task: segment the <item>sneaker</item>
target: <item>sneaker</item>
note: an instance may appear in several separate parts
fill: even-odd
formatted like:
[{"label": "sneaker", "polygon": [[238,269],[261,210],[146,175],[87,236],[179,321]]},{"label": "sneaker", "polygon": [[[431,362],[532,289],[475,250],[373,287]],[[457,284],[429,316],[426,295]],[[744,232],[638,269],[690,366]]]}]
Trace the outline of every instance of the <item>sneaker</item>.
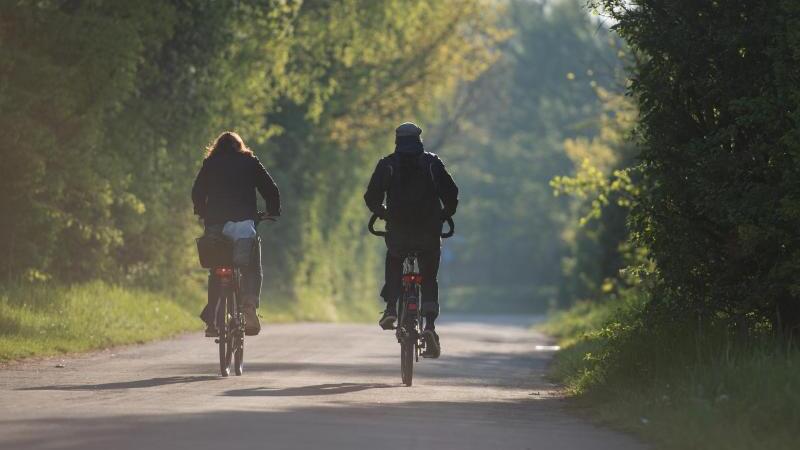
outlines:
[{"label": "sneaker", "polygon": [[432,329],[426,329],[423,333],[423,338],[425,341],[425,351],[422,355],[423,357],[428,358],[435,359],[440,357],[441,351],[439,337],[436,332]]},{"label": "sneaker", "polygon": [[254,336],[259,334],[261,330],[261,326],[258,317],[255,306],[251,304],[245,304],[242,308],[245,318],[245,336]]},{"label": "sneaker", "polygon": [[219,333],[215,325],[208,324],[206,329],[205,332],[205,337],[219,337]]},{"label": "sneaker", "polygon": [[396,328],[394,324],[397,319],[396,304],[387,304],[385,311],[384,310],[383,315],[379,321],[379,326],[384,330],[391,330]]}]

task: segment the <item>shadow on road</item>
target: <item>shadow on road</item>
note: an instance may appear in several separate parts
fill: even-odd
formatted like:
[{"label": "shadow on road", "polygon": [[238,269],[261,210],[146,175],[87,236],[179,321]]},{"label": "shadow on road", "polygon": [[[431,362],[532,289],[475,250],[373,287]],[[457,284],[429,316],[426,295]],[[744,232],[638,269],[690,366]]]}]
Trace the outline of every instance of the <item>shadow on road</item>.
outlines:
[{"label": "shadow on road", "polygon": [[[0,421],[0,448],[57,448],[63,450],[137,450],[184,449],[201,450],[271,448],[304,449],[318,448],[337,449],[380,448],[387,450],[415,448],[414,442],[424,442],[432,448],[468,450],[475,449],[493,449],[624,450],[641,448],[633,439],[602,430],[560,413],[560,400],[548,398],[511,401],[422,401],[304,406],[286,408],[239,411],[220,410],[191,414],[124,415],[83,417],[58,417]],[[311,390],[328,390],[323,387],[311,386]],[[35,430],[50,430],[45,435]]]},{"label": "shadow on road", "polygon": [[[543,352],[523,353],[482,352],[478,351],[460,355],[444,356],[437,360],[423,360],[417,367],[419,379],[440,380],[456,386],[491,385],[498,388],[509,387],[542,388],[542,382],[528,375],[542,372],[549,361],[549,355]],[[400,380],[399,359],[375,356],[372,363],[310,362],[250,362],[244,367],[247,374],[293,373],[301,371],[324,375],[333,379],[368,380],[377,377],[395,377]],[[188,373],[195,373],[213,370],[213,365],[187,364],[169,367],[173,370]],[[509,376],[515,372],[520,376]]]},{"label": "shadow on road", "polygon": [[214,380],[219,379],[219,376],[207,376],[177,376],[156,378],[99,384],[75,385],[56,385],[32,387],[19,389],[18,390],[30,391],[45,390],[72,391],[84,391],[109,390],[147,388],[177,384],[182,384]]},{"label": "shadow on road", "polygon": [[398,387],[386,384],[362,383],[338,383],[336,384],[326,384],[307,386],[294,387],[279,389],[263,387],[247,389],[228,390],[222,395],[236,397],[246,397],[253,396],[276,397],[312,396],[335,395],[361,391],[371,389]]}]

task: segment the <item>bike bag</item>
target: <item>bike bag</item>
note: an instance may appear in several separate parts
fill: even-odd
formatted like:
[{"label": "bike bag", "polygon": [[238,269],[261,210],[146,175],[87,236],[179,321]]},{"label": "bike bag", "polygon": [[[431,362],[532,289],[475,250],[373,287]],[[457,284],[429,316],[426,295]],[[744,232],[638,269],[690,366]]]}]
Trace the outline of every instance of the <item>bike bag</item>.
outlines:
[{"label": "bike bag", "polygon": [[200,265],[204,268],[212,268],[222,266],[233,266],[233,243],[222,234],[206,234],[196,239],[197,246]]}]

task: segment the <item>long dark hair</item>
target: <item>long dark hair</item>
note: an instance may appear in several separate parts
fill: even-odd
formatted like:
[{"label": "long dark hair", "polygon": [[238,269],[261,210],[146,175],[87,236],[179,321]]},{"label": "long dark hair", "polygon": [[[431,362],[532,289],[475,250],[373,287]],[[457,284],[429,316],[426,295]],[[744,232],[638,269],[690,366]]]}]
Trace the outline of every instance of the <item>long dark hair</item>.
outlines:
[{"label": "long dark hair", "polygon": [[242,138],[237,133],[230,131],[225,131],[211,144],[206,149],[206,158],[208,158],[219,154],[234,153],[242,153],[252,155],[253,153],[245,144]]}]

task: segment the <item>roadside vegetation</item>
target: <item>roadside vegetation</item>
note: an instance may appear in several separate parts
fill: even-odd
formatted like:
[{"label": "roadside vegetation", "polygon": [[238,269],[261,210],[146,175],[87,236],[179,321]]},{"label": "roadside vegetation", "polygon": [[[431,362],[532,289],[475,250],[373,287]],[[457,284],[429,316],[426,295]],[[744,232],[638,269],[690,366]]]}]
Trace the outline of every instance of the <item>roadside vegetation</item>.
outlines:
[{"label": "roadside vegetation", "polygon": [[573,406],[596,420],[635,433],[656,443],[658,449],[790,449],[796,446],[797,426],[800,421],[800,350],[795,346],[788,347],[768,331],[737,339],[724,328],[698,330],[695,323],[680,324],[666,318],[657,321],[646,317],[646,300],[632,296],[599,303],[581,303],[566,311],[554,314],[542,329],[557,338],[562,347],[550,369],[551,378],[564,385],[575,398]]},{"label": "roadside vegetation", "polygon": [[[155,292],[121,285],[113,285],[100,281],[71,284],[44,283],[7,285],[0,289],[0,363],[36,356],[46,356],[106,348],[118,345],[141,343],[172,336],[187,331],[201,332],[203,328],[196,315],[205,303],[206,294],[202,285],[185,283],[173,289]],[[284,322],[309,321],[365,320],[374,316],[374,308],[342,310],[337,317],[329,315],[329,311],[310,308],[302,303],[286,302],[267,302],[258,312],[265,325]]]},{"label": "roadside vegetation", "polygon": [[195,312],[201,304],[199,295],[191,296],[185,289],[177,296],[109,285],[103,282],[97,281],[69,286],[42,284],[23,284],[3,287],[0,291],[0,362],[34,356],[44,356],[67,352],[75,352],[123,344],[138,343],[168,336],[191,329],[200,329]]},{"label": "roadside vegetation", "polygon": [[576,281],[564,286],[574,306],[553,315],[543,328],[562,344],[550,373],[576,396],[574,404],[604,421],[651,439],[659,449],[795,449],[800,415],[800,310],[797,269],[800,265],[799,218],[800,93],[799,8],[796,2],[673,2],[605,0],[591,2],[596,11],[610,17],[613,29],[626,42],[629,67],[626,95],[598,91],[607,107],[597,119],[604,131],[594,140],[565,140],[565,150],[575,161],[571,175],[555,177],[551,183],[557,194],[574,198],[573,252],[564,260],[565,273]]}]

